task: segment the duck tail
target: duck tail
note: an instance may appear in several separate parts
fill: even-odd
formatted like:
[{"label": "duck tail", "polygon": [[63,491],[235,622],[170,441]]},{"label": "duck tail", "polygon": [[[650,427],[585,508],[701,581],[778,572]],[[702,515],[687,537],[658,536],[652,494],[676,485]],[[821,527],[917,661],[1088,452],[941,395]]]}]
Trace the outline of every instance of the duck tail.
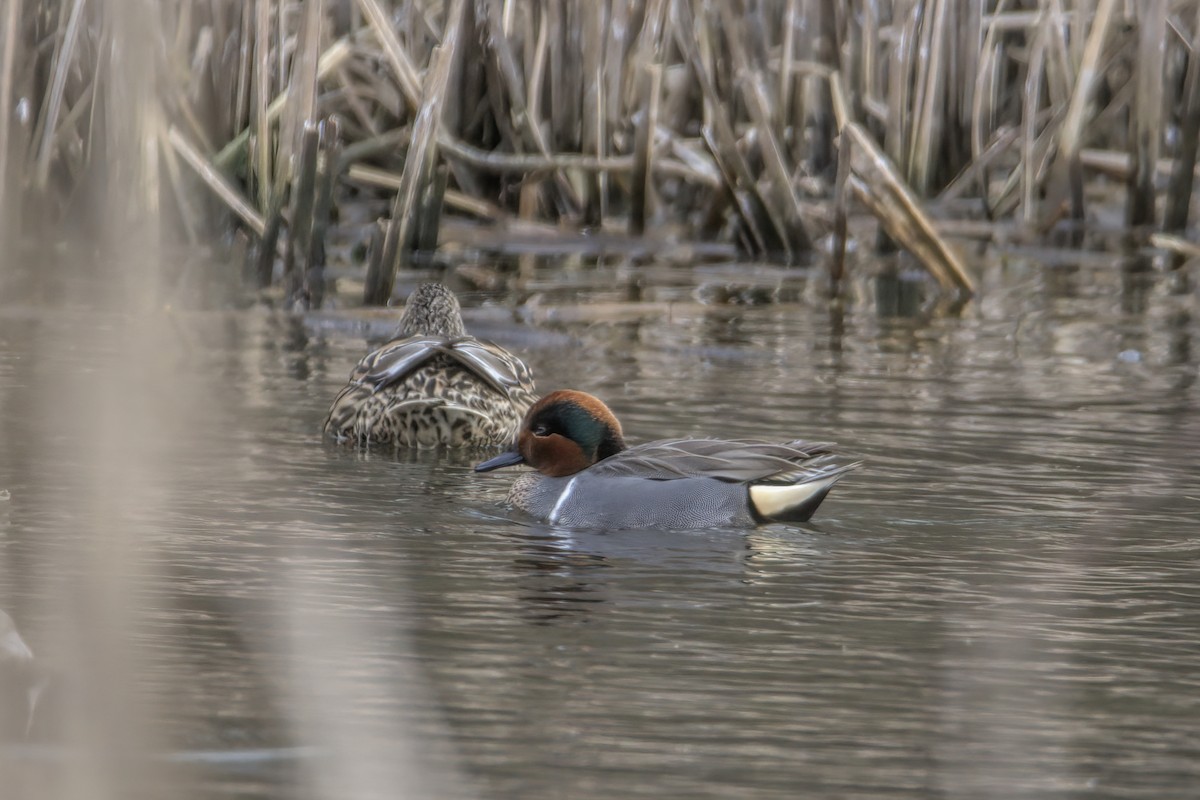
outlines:
[{"label": "duck tail", "polygon": [[861,461],[842,466],[834,466],[806,476],[797,482],[788,484],[755,484],[750,486],[749,491],[751,510],[763,521],[803,522],[810,519],[835,483],[848,472],[860,466]]}]

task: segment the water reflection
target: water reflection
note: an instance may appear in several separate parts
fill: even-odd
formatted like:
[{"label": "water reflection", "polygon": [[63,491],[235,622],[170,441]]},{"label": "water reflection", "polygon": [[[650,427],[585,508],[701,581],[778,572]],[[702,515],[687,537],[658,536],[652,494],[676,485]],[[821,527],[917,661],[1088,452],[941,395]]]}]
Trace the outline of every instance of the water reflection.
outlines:
[{"label": "water reflection", "polygon": [[[474,453],[359,451],[322,441],[320,419],[373,330],[261,312],[173,314],[168,359],[153,362],[176,420],[158,446],[132,451],[151,488],[101,530],[79,512],[78,498],[109,508],[75,462],[85,444],[64,435],[74,396],[43,391],[57,375],[91,374],[125,358],[96,336],[113,317],[0,311],[0,489],[0,597],[38,653],[76,678],[104,641],[71,642],[80,608],[56,601],[106,551],[89,545],[113,535],[135,580],[133,623],[117,633],[154,737],[147,749],[176,781],[176,796],[325,797],[395,793],[443,797],[679,797],[1184,796],[1200,782],[1194,724],[1200,692],[1200,545],[1195,534],[1200,444],[1193,312],[1164,275],[1013,259],[983,272],[984,296],[952,318],[921,308],[911,287],[862,278],[844,308],[805,304],[802,279],[780,275],[776,305],[741,307],[695,303],[685,275],[638,283],[640,297],[672,308],[608,326],[591,319],[514,328],[509,314],[488,317],[497,337],[523,351],[546,385],[591,390],[611,404],[634,442],[677,434],[830,439],[867,465],[837,487],[812,525],[709,531],[569,531],[537,525],[500,507],[508,484],[473,476]],[[535,270],[529,278],[553,303],[622,298],[615,273],[586,272],[575,287]],[[77,750],[40,751],[47,764],[77,764]],[[8,751],[8,764],[31,765],[31,750]],[[130,443],[114,435],[100,453],[123,452]]]},{"label": "water reflection", "polygon": [[0,609],[0,743],[7,743],[30,740],[32,734],[40,700],[49,682],[49,677],[35,660],[32,652],[20,635],[11,617]]}]

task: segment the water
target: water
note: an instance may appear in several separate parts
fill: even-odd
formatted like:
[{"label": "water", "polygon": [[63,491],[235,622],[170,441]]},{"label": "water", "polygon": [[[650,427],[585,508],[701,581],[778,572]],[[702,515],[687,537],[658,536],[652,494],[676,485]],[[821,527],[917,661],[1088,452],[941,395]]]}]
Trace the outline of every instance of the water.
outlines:
[{"label": "water", "polygon": [[[157,357],[130,363],[122,319],[74,307],[0,307],[0,575],[0,600],[38,657],[55,671],[57,694],[38,710],[36,742],[0,748],[0,770],[51,796],[71,795],[62,773],[94,774],[80,720],[115,718],[142,731],[143,785],[196,797],[964,797],[1193,797],[1200,789],[1200,407],[1194,294],[1178,293],[1172,277],[1009,261],[986,270],[982,297],[957,318],[922,315],[890,283],[866,284],[841,314],[806,298],[803,280],[785,280],[778,305],[712,308],[691,301],[696,281],[723,280],[721,273],[653,271],[637,293],[645,303],[675,302],[670,314],[625,315],[621,324],[516,325],[498,311],[471,311],[473,327],[527,354],[543,389],[578,387],[609,400],[632,441],[683,434],[830,439],[867,464],[837,487],[811,524],[697,532],[565,531],[534,524],[500,506],[511,474],[473,475],[474,454],[356,452],[322,441],[317,432],[329,402],[368,342],[333,325],[257,312],[172,312],[153,323]],[[534,277],[543,317],[560,302],[621,302],[620,275],[547,272]],[[136,703],[80,710],[73,699],[111,692]],[[125,429],[97,435],[87,425],[115,409]],[[137,393],[103,394],[111,369]],[[122,524],[92,524],[97,507]]]}]

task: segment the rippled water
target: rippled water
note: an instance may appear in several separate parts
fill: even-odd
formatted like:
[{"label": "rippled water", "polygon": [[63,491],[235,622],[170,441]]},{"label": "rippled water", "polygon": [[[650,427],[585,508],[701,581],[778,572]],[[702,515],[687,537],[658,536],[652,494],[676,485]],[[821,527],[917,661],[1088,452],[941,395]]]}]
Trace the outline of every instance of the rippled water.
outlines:
[{"label": "rippled water", "polygon": [[[258,312],[170,312],[155,360],[139,365],[98,331],[127,323],[84,310],[0,308],[0,604],[54,675],[57,695],[39,708],[34,743],[0,748],[0,767],[31,785],[84,756],[57,737],[53,720],[74,718],[71,685],[94,689],[92,656],[116,650],[128,697],[144,699],[154,777],[205,797],[652,797],[1193,797],[1200,788],[1200,433],[1196,299],[1169,276],[1010,262],[989,269],[981,298],[956,317],[904,314],[895,283],[866,284],[841,313],[809,299],[802,280],[784,279],[777,304],[758,307],[702,306],[692,300],[695,283],[725,275],[653,273],[638,290],[639,300],[673,307],[611,325],[554,309],[561,303],[625,301],[612,274],[536,275],[527,325],[496,309],[469,309],[469,326],[528,355],[542,390],[576,386],[609,400],[632,441],[685,434],[828,439],[867,464],[835,489],[812,524],[698,532],[562,531],[531,523],[499,506],[512,475],[471,473],[475,455],[360,453],[322,441],[317,432],[329,401],[369,342],[323,315],[306,320]],[[114,402],[143,404],[152,436],[129,434],[136,463],[152,463],[111,544],[93,530],[86,509],[107,508],[94,470],[124,448],[122,431],[78,441],[94,391],[118,362],[136,394]],[[82,589],[99,563],[127,590],[129,623],[115,632],[92,629]]]}]

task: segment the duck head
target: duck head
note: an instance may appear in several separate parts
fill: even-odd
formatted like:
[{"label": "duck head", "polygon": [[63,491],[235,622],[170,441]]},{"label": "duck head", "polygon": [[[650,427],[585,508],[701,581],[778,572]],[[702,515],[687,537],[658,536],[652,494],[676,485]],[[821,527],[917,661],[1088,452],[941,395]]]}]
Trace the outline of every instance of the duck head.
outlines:
[{"label": "duck head", "polygon": [[524,463],[551,477],[563,477],[578,473],[599,461],[625,449],[620,423],[604,403],[590,394],[572,390],[560,390],[547,395],[530,408],[522,421],[517,440],[512,449],[476,466],[474,471],[481,472]]},{"label": "duck head", "polygon": [[455,295],[445,286],[439,283],[427,283],[419,286],[408,298],[399,326],[398,338],[421,335],[442,336],[451,339],[461,338],[467,334],[461,316],[461,307]]}]

